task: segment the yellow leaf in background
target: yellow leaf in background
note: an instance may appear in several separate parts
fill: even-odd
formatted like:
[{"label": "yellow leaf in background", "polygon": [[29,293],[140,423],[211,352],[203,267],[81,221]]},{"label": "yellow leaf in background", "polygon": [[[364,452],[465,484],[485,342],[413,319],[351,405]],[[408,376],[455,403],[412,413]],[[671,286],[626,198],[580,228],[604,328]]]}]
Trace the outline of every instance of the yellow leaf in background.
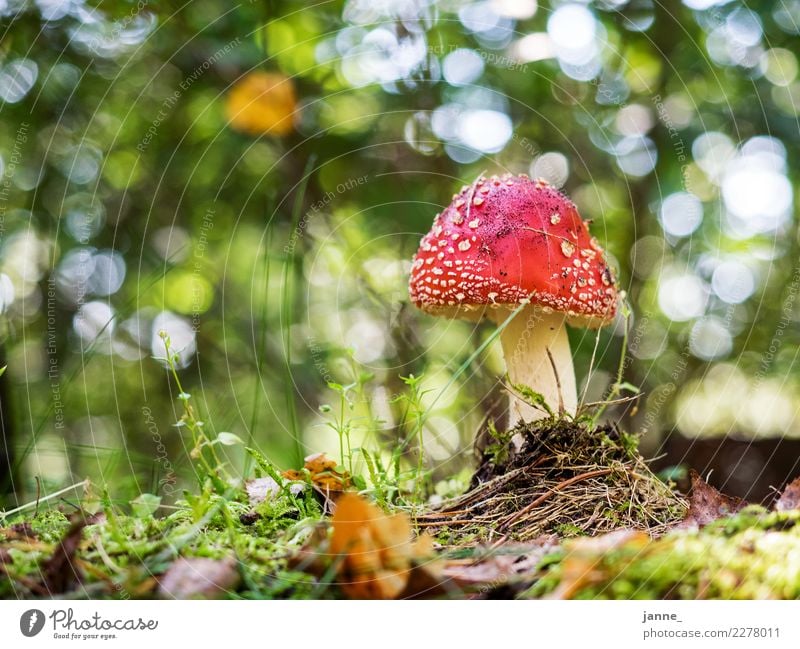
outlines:
[{"label": "yellow leaf in background", "polygon": [[342,559],[338,575],[341,588],[348,597],[356,599],[394,599],[406,590],[415,560],[431,554],[433,548],[429,538],[424,536],[412,542],[412,531],[409,517],[402,513],[387,515],[381,510],[356,494],[346,493],[338,500],[333,519],[333,534],[331,540],[331,552]]},{"label": "yellow leaf in background", "polygon": [[287,135],[293,128],[297,103],[293,81],[280,73],[268,72],[252,72],[236,83],[228,94],[226,102],[226,113],[232,127],[247,134],[254,135],[266,134],[280,136]]}]

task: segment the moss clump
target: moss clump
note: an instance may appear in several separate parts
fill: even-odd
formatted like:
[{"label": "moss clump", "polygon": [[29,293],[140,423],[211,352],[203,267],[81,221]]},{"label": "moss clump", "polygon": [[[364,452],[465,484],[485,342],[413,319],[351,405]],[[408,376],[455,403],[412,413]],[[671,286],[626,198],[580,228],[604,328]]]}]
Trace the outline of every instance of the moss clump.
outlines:
[{"label": "moss clump", "polygon": [[558,553],[550,556],[542,577],[524,596],[529,597],[551,596],[580,599],[798,599],[800,595],[800,511],[772,512],[753,506],[735,515],[721,519],[701,529],[677,529],[655,540],[639,535],[629,535],[610,547],[601,539],[583,539],[566,542]]},{"label": "moss clump", "polygon": [[[311,577],[288,567],[288,560],[307,539],[318,521],[319,515],[310,517],[308,513],[321,511],[310,488],[297,496],[283,490],[268,502],[259,504],[257,513],[238,499],[244,495],[234,493],[230,499],[214,494],[187,495],[168,516],[128,513],[107,503],[101,516],[93,518],[80,531],[76,543],[64,542],[71,520],[59,510],[48,510],[28,519],[16,518],[0,529],[0,597],[9,598],[65,596],[120,599],[155,596],[159,576],[165,572],[177,556],[236,559],[244,590],[230,596],[266,598],[305,598],[326,596]],[[60,551],[62,541],[72,549],[64,571],[69,574],[69,587],[61,593],[48,590],[48,560]]]},{"label": "moss clump", "polygon": [[[494,542],[501,538],[525,542],[548,532],[564,536],[593,535],[621,528],[641,529],[656,536],[685,515],[686,503],[651,472],[637,450],[636,438],[607,425],[595,427],[580,420],[548,419],[521,426],[501,436],[492,435],[498,443],[490,444],[474,477],[470,491],[445,503],[436,510],[418,517],[418,527],[432,531],[442,538],[444,531],[452,544],[462,544],[469,541]],[[523,442],[517,451],[499,452],[499,445],[515,436]]]}]

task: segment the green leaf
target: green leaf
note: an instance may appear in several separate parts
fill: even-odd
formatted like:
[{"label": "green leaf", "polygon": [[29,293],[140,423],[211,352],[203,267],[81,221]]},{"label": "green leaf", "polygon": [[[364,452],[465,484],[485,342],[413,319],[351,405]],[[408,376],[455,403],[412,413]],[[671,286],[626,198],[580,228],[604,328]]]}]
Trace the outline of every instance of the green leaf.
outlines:
[{"label": "green leaf", "polygon": [[422,375],[416,377],[413,373],[406,377],[401,376],[399,377],[407,386],[414,387],[419,384],[422,379]]},{"label": "green leaf", "polygon": [[132,509],[134,516],[141,519],[149,517],[153,515],[161,504],[161,497],[150,493],[143,493],[131,502]]},{"label": "green leaf", "polygon": [[541,393],[536,392],[529,387],[523,384],[512,384],[514,390],[518,392],[523,398],[527,402],[531,405],[547,412],[550,417],[554,417],[554,412]]},{"label": "green leaf", "polygon": [[[386,494],[384,488],[383,481],[384,475],[378,471],[376,464],[371,454],[365,449],[361,449],[362,455],[365,461],[371,481],[375,488],[378,502],[385,502]],[[364,488],[358,486],[354,479],[354,482],[359,490]]]},{"label": "green leaf", "polygon": [[227,446],[244,445],[243,440],[238,436],[232,433],[228,432],[220,432],[217,436],[216,441],[220,444]]},{"label": "green leaf", "polygon": [[258,451],[249,447],[245,447],[245,451],[254,459],[259,469],[265,474],[273,478],[280,486],[285,487],[286,485],[286,481],[281,474],[281,472]]}]

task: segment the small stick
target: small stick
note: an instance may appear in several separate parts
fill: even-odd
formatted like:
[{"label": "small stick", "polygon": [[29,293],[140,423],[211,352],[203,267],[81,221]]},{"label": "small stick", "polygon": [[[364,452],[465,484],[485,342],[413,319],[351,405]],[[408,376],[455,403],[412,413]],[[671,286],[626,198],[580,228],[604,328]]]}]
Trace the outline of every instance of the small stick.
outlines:
[{"label": "small stick", "polygon": [[34,506],[38,506],[39,503],[48,501],[70,491],[87,485],[89,481],[87,479],[48,495],[43,498],[39,498],[34,502],[27,503],[13,509],[5,511],[0,511],[0,520],[4,520],[12,515]]},{"label": "small stick", "polygon": [[39,506],[41,494],[41,483],[39,475],[35,476],[36,488],[36,502],[34,514],[34,518],[38,517]]},{"label": "small stick", "polygon": [[0,564],[0,572],[8,577],[12,582],[15,581],[21,584],[32,592],[40,596],[49,596],[50,594],[43,586],[29,577],[21,575],[12,575],[4,565],[5,564]]},{"label": "small stick", "polygon": [[446,518],[451,516],[467,514],[469,510],[463,509],[461,510],[452,510],[437,512],[427,512],[417,515],[417,520],[423,519],[440,518]]},{"label": "small stick", "polygon": [[595,341],[589,365],[589,369],[586,380],[583,392],[576,412],[580,412],[585,406],[585,401],[593,371],[596,357],[596,353],[599,345],[600,337],[600,333],[598,328],[595,337]]},{"label": "small stick", "polygon": [[456,519],[458,520],[446,521],[437,521],[417,522],[416,525],[418,527],[433,527],[442,526],[465,525],[475,523],[475,520],[471,519]]},{"label": "small stick", "polygon": [[641,398],[645,393],[641,392],[634,395],[624,397],[620,397],[615,399],[609,400],[604,400],[587,403],[581,407],[588,408],[594,407],[602,405],[605,406],[632,402],[637,400]]},{"label": "small stick", "polygon": [[605,475],[612,473],[614,469],[609,468],[592,471],[578,475],[563,481],[519,511],[509,517],[498,526],[498,531],[502,530],[517,521],[524,515],[547,500],[553,494],[557,491],[571,485],[584,480]]},{"label": "small stick", "polygon": [[549,347],[545,347],[546,351],[554,374],[558,393],[559,401],[558,405],[559,409],[559,416],[563,416],[565,412],[562,389],[560,379],[555,362]]}]

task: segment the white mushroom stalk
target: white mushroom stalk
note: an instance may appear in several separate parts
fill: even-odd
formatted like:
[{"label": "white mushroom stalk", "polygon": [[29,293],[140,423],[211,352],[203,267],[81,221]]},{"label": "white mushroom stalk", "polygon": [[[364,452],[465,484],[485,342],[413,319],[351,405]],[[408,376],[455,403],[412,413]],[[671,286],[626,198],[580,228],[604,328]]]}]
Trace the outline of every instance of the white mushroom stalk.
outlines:
[{"label": "white mushroom stalk", "polygon": [[[566,327],[566,315],[558,312],[547,312],[539,307],[528,305],[521,309],[501,331],[500,336],[509,382],[509,426],[536,421],[550,416],[548,409],[555,415],[564,414],[575,416],[577,409],[577,396],[576,381]],[[506,321],[512,312],[505,309],[491,309],[492,319],[499,325]],[[547,406],[530,404],[531,396],[517,390],[514,386],[524,386],[532,393],[540,395]]]}]

